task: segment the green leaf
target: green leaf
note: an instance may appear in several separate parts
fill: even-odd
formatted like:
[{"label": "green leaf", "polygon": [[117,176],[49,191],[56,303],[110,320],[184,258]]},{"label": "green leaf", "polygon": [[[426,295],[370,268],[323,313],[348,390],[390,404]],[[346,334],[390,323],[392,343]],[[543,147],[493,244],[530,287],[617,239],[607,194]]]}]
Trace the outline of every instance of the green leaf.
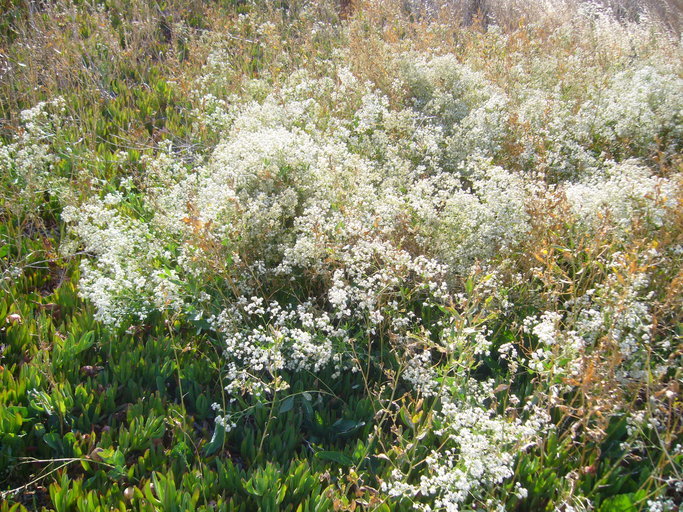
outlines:
[{"label": "green leaf", "polygon": [[474,289],[474,282],[472,278],[471,277],[467,279],[465,283],[465,290],[469,296],[470,295],[471,295]]},{"label": "green leaf", "polygon": [[349,419],[340,419],[333,423],[330,429],[334,435],[348,435],[358,430],[364,426],[366,422]]},{"label": "green leaf", "polygon": [[284,400],[282,402],[279,409],[279,413],[282,414],[291,411],[294,405],[294,398],[293,396],[289,396]]},{"label": "green leaf", "polygon": [[353,466],[354,463],[352,459],[346,455],[340,452],[330,451],[320,451],[315,453],[315,457],[319,459],[331,461],[335,462],[341,465],[346,467]]},{"label": "green leaf", "polygon": [[57,433],[51,432],[43,435],[43,440],[49,447],[58,452],[61,452],[62,448],[61,436]]},{"label": "green leaf", "polygon": [[604,501],[599,509],[600,512],[635,512],[636,508],[632,500],[631,495],[625,494],[614,496],[609,498]]},{"label": "green leaf", "polygon": [[410,414],[404,406],[400,410],[399,414],[401,419],[405,425],[406,426],[412,430],[413,430],[415,429],[415,425],[411,418]]},{"label": "green leaf", "polygon": [[226,432],[224,426],[220,423],[216,421],[216,427],[211,440],[204,449],[204,453],[208,456],[212,455],[222,448],[225,440],[225,434]]}]

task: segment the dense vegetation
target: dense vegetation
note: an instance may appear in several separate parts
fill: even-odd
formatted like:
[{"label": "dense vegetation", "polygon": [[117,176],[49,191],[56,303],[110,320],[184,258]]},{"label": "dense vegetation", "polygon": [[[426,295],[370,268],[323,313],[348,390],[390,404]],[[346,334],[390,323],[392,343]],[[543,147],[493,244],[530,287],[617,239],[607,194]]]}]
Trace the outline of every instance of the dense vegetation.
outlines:
[{"label": "dense vegetation", "polygon": [[0,511],[39,510],[297,511],[362,510],[675,511],[683,499],[683,316],[683,74],[678,16],[673,3],[586,2],[246,1],[152,3],[120,0],[32,2],[8,0],[0,9]]}]

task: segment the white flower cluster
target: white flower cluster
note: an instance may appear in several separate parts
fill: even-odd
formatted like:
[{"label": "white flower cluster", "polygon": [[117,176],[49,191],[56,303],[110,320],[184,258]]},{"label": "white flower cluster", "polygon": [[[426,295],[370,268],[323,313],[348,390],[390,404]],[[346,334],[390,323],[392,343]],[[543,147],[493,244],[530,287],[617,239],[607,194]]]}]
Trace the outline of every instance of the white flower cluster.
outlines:
[{"label": "white flower cluster", "polygon": [[433,124],[440,138],[439,145],[444,146],[449,165],[455,167],[461,164],[474,155],[492,156],[498,152],[505,136],[508,99],[505,93],[485,78],[482,74],[463,64],[453,55],[433,57],[417,54],[406,54],[399,60],[400,78],[393,86],[398,89],[403,89],[413,107],[423,119]]},{"label": "white flower cluster", "polygon": [[39,103],[32,108],[21,112],[20,117],[21,126],[17,136],[9,144],[3,144],[0,140],[0,174],[3,180],[8,180],[8,186],[16,193],[7,203],[15,213],[25,213],[41,206],[45,192],[63,192],[65,188],[58,178],[52,176],[53,166],[59,159],[52,149],[51,144],[64,121],[65,103],[63,98],[59,97],[49,101]]},{"label": "white flower cluster", "polygon": [[[116,209],[119,199],[108,194],[103,200],[94,200],[79,208],[67,207],[63,210],[62,218],[73,226],[73,230],[83,248],[94,260],[84,259],[81,266],[80,294],[96,306],[96,319],[107,324],[117,324],[132,313],[142,320],[153,310],[179,309],[183,303],[179,290],[176,271],[171,268],[161,268],[158,263],[170,260],[170,254],[163,249],[163,239],[157,239],[144,222],[119,213]],[[73,251],[74,247],[66,247],[62,250]]]},{"label": "white flower cluster", "polygon": [[583,357],[585,344],[584,340],[576,331],[563,329],[561,325],[562,316],[558,313],[547,311],[542,314],[540,319],[529,317],[524,320],[524,328],[533,335],[538,347],[530,353],[526,362],[517,359],[518,364],[525,364],[538,375],[543,375],[551,384],[551,396],[556,397],[563,391],[567,390],[568,386],[560,384],[565,383],[567,378],[577,378],[584,368]]},{"label": "white flower cluster", "polygon": [[[414,507],[418,510],[431,511],[433,506],[419,502],[421,497],[434,497],[434,506],[436,510],[458,511],[466,503],[472,499],[482,498],[488,490],[500,485],[513,475],[513,465],[516,453],[535,443],[548,427],[549,421],[547,414],[539,410],[532,410],[528,420],[507,419],[480,405],[491,393],[491,385],[486,383],[469,382],[467,400],[453,400],[445,393],[441,398],[443,407],[435,419],[440,427],[434,432],[441,437],[445,448],[438,452],[432,452],[425,461],[425,470],[418,482],[413,484],[406,482],[406,476],[398,469],[394,470],[391,480],[383,483],[382,490],[392,496],[414,499]],[[516,492],[523,495],[526,489],[517,488]]]},{"label": "white flower cluster", "polygon": [[215,317],[209,318],[209,322],[225,341],[224,353],[227,363],[227,375],[230,382],[226,389],[232,393],[248,390],[258,396],[269,385],[256,377],[263,375],[275,376],[282,369],[294,371],[308,370],[317,373],[332,362],[339,373],[344,368],[341,358],[334,350],[334,346],[343,346],[348,340],[347,332],[333,325],[327,313],[319,311],[311,301],[292,306],[282,307],[276,300],[266,304],[262,298],[254,296],[249,299],[242,297]]},{"label": "white flower cluster", "polygon": [[577,220],[588,228],[600,225],[600,219],[609,216],[607,220],[617,228],[628,229],[635,217],[654,228],[658,228],[663,225],[665,214],[677,206],[676,191],[677,185],[673,181],[651,175],[648,169],[632,161],[627,161],[620,164],[611,164],[601,171],[585,176],[581,181],[568,185],[564,191]]},{"label": "white flower cluster", "polygon": [[620,141],[630,147],[647,149],[657,143],[664,144],[663,150],[670,152],[679,151],[683,133],[683,126],[680,119],[683,114],[683,81],[672,67],[662,66],[658,69],[651,65],[617,73],[611,80],[607,88],[595,95],[595,99],[584,104],[580,116],[589,128],[590,132],[603,143],[613,144]]},{"label": "white flower cluster", "polygon": [[415,355],[407,361],[406,367],[401,375],[404,380],[411,384],[412,388],[417,392],[426,397],[437,395],[439,385],[437,379],[438,374],[432,366],[432,357],[429,351],[425,350]]},{"label": "white flower cluster", "polygon": [[[524,167],[544,171],[556,179],[576,179],[587,173],[601,169],[609,158],[622,158],[627,155],[640,156],[658,150],[665,154],[674,154],[680,150],[683,82],[672,69],[647,66],[631,72],[621,72],[614,76],[604,88],[589,89],[577,97],[568,97],[555,89],[539,88],[537,83],[529,83],[528,69],[520,70],[520,87],[511,101],[516,105],[514,112],[517,124],[529,129],[515,132],[521,137],[522,150],[518,161]],[[571,88],[574,84],[558,84],[558,88]]]}]

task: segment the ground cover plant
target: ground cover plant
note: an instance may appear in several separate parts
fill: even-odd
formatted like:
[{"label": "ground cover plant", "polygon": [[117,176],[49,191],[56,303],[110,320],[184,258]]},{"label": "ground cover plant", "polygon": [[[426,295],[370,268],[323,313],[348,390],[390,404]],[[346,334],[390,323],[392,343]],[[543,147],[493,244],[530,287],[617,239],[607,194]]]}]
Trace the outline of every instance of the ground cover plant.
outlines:
[{"label": "ground cover plant", "polygon": [[0,511],[42,510],[297,511],[358,510],[677,511],[683,499],[682,367],[683,351],[683,86],[679,13],[675,2],[358,1],[60,2],[4,2],[0,29]]}]

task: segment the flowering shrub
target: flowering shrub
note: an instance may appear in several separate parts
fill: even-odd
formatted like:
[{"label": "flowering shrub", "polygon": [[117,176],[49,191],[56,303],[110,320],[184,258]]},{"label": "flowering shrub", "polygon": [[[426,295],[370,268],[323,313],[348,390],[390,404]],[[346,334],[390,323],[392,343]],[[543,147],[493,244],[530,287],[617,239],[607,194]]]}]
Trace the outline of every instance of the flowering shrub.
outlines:
[{"label": "flowering shrub", "polygon": [[[186,97],[180,105],[170,81],[154,85],[155,98],[137,106],[145,139],[116,149],[119,133],[95,122],[100,141],[82,151],[100,166],[95,179],[84,164],[72,175],[52,171],[56,163],[72,159],[58,133],[74,120],[66,116],[65,98],[44,102],[20,114],[19,131],[0,145],[0,166],[5,175],[4,209],[16,216],[39,206],[46,193],[56,200],[62,260],[74,262],[83,336],[61,335],[63,321],[73,326],[76,297],[63,298],[71,317],[43,297],[63,293],[54,272],[30,298],[55,316],[26,321],[3,302],[13,361],[23,368],[22,336],[39,338],[46,379],[32,370],[30,390],[11,385],[27,404],[0,415],[13,447],[19,444],[16,415],[36,411],[32,436],[94,474],[88,482],[125,482],[127,499],[154,507],[286,510],[514,510],[663,510],[681,496],[680,300],[683,105],[678,42],[656,33],[651,22],[621,23],[596,6],[536,5],[537,21],[505,30],[489,16],[472,29],[448,25],[447,6],[405,4],[409,17],[391,2],[367,2],[355,15],[311,2],[292,2],[288,9],[248,2],[231,13],[229,34],[215,31],[193,39],[194,68],[177,76]],[[68,473],[50,487],[54,500],[71,507]],[[127,121],[113,92],[102,101],[103,116]],[[161,455],[171,458],[174,473],[148,475]],[[77,379],[100,384],[102,399],[90,400]],[[200,474],[219,499],[191,491]],[[97,358],[78,368],[74,362],[95,345]],[[190,37],[192,30],[162,22],[159,28]],[[184,114],[182,131],[165,118]],[[117,433],[101,426],[106,409]],[[65,427],[93,437],[64,437]],[[92,340],[95,335],[108,339],[106,352]],[[75,381],[62,387],[50,371]],[[359,34],[374,52],[357,49]],[[47,268],[59,259],[49,246]],[[119,411],[114,404],[141,399]],[[153,411],[146,424],[134,418]],[[633,470],[639,460],[648,471]]]},{"label": "flowering shrub", "polygon": [[[385,489],[389,496],[435,496],[434,507],[453,509],[473,498],[484,500],[486,490],[512,476],[515,446],[534,444],[549,421],[512,419],[479,405],[493,396],[490,390],[479,397],[471,386],[464,402],[439,389],[443,366],[431,351],[410,342],[419,333],[436,336],[443,321],[427,322],[424,311],[452,305],[461,279],[482,265],[510,265],[532,233],[532,211],[544,193],[566,198],[570,224],[587,235],[608,224],[622,240],[629,237],[634,222],[645,222],[653,230],[662,229],[679,193],[674,179],[653,176],[646,166],[631,159],[616,163],[605,158],[641,154],[664,136],[673,152],[678,126],[676,115],[681,81],[650,68],[608,78],[607,91],[589,92],[582,105],[569,109],[555,91],[525,92],[518,122],[541,126],[541,143],[526,147],[518,171],[495,164],[512,132],[513,106],[519,102],[453,56],[401,55],[396,59],[398,106],[340,64],[319,79],[302,70],[245,102],[233,97],[230,105],[210,95],[201,101],[207,117],[199,120],[220,133],[221,141],[192,167],[179,162],[170,143],[148,164],[149,171],[133,188],[65,209],[63,216],[90,256],[82,262],[81,294],[96,306],[98,320],[117,325],[134,318],[143,322],[153,310],[183,316],[210,332],[223,346],[225,390],[234,400],[246,393],[259,400],[291,386],[279,374],[307,372],[338,378],[347,371],[362,372],[375,355],[364,361],[356,352],[357,337],[388,343],[404,382],[419,395],[440,399],[442,406],[434,415],[434,435],[445,435],[445,442],[425,459],[426,471],[415,484],[397,468]],[[549,311],[524,319],[524,333],[536,341],[529,347],[512,341],[496,348],[509,366],[531,372],[547,407],[559,407],[576,386],[606,332],[616,345],[613,377],[618,383],[643,382],[652,318],[646,297],[637,286],[626,292],[608,269],[605,280],[584,296],[577,296],[568,312]],[[462,343],[489,344],[486,330]],[[550,173],[528,173],[541,157]],[[474,361],[491,350],[475,350]],[[630,92],[625,106],[623,88]],[[221,73],[215,63],[210,72]]]}]

